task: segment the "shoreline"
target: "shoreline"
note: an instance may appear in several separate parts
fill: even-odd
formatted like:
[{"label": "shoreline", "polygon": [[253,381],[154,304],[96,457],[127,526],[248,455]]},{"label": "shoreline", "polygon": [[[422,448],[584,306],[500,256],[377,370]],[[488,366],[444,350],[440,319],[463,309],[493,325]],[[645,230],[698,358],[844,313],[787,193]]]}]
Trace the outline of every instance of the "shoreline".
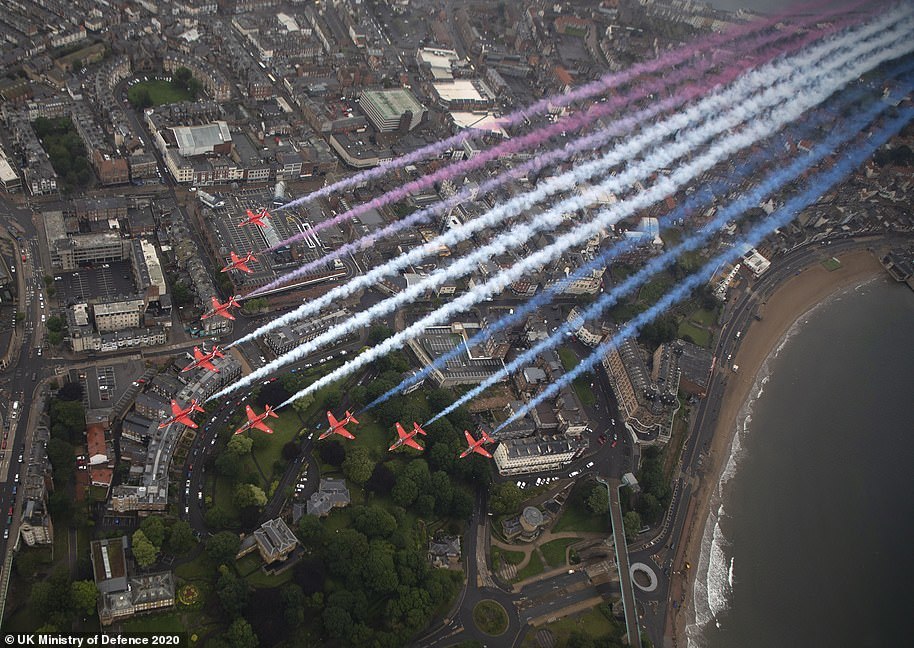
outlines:
[{"label": "shoreline", "polygon": [[671,638],[673,646],[687,646],[686,627],[694,621],[694,589],[704,531],[710,514],[711,502],[730,456],[740,414],[766,361],[778,348],[791,327],[808,312],[836,293],[873,278],[884,272],[875,255],[868,249],[857,249],[837,255],[842,267],[830,272],[819,263],[810,266],[777,287],[758,312],[764,318],[760,321],[753,321],[742,335],[743,339],[730,364],[739,364],[740,373],[729,373],[717,420],[713,424],[713,434],[705,470],[701,473],[700,484],[690,504],[690,513],[684,521],[683,529],[688,529],[681,541],[681,556],[692,565],[684,582],[678,583],[678,588],[684,590],[684,599],[681,608],[668,610],[667,638]]}]

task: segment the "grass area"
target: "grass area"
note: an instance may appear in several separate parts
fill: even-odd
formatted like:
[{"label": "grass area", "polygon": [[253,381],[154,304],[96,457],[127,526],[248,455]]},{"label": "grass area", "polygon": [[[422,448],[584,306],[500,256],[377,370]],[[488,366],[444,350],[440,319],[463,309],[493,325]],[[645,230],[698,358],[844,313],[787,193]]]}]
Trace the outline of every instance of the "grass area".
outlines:
[{"label": "grass area", "polygon": [[537,552],[534,551],[530,556],[530,560],[527,565],[517,571],[515,581],[521,581],[532,577],[542,573],[544,570],[544,565]]},{"label": "grass area", "polygon": [[215,567],[205,552],[201,552],[198,556],[191,561],[178,565],[175,570],[177,576],[189,581],[202,580],[209,580],[215,575]]},{"label": "grass area", "polygon": [[[280,413],[279,418],[268,422],[269,426],[274,430],[274,434],[270,435],[266,442],[259,447],[255,445],[252,449],[252,453],[260,467],[267,476],[268,481],[264,486],[265,491],[270,487],[270,477],[276,478],[280,476],[272,475],[274,463],[280,460],[282,448],[286,443],[295,439],[302,425],[297,414],[294,410],[289,409]],[[259,430],[253,430],[250,434],[259,434]],[[252,469],[256,468],[251,464]]]},{"label": "grass area", "polygon": [[592,406],[596,403],[596,398],[591,387],[592,374],[586,374],[574,379],[573,384],[574,389],[579,399],[584,406]]},{"label": "grass area", "polygon": [[175,87],[172,83],[162,80],[152,80],[136,84],[128,89],[128,97],[131,102],[135,102],[142,90],[146,89],[154,106],[175,103],[192,99],[191,95],[187,92],[181,89]]},{"label": "grass area", "polygon": [[551,567],[556,568],[566,565],[566,551],[568,546],[578,541],[578,538],[560,538],[549,542],[541,546],[540,549],[545,559]]},{"label": "grass area", "polygon": [[[615,638],[621,637],[624,630],[621,624],[609,619],[601,609],[605,609],[606,603],[590,609],[584,613],[568,617],[538,627],[550,630],[556,640],[556,645],[561,646],[566,645],[572,633],[577,631],[593,639],[603,638],[609,636]],[[536,633],[532,632],[527,635],[522,645],[523,648],[537,648]]]},{"label": "grass area", "polygon": [[587,482],[579,481],[575,486],[562,514],[553,529],[554,532],[601,532],[608,533],[611,527],[608,515],[595,515],[586,508],[585,501],[593,488],[594,482]]},{"label": "grass area", "polygon": [[174,612],[169,614],[156,614],[146,615],[126,621],[122,625],[123,630],[127,632],[170,633],[176,633],[188,631],[180,613]]},{"label": "grass area", "polygon": [[685,339],[687,335],[696,345],[706,348],[710,348],[712,337],[711,333],[707,330],[696,326],[688,320],[683,320],[679,325],[677,333],[679,337]]},{"label": "grass area", "polygon": [[[211,491],[207,487],[207,492],[213,493],[212,506],[207,506],[207,510],[211,508],[220,509],[236,525],[238,520],[237,514],[237,510],[233,501],[232,484],[226,477],[217,476],[215,479],[215,488]],[[207,474],[207,481],[214,475],[213,470]]]},{"label": "grass area", "polygon": [[491,636],[497,636],[502,634],[508,629],[508,617],[506,612],[502,606],[493,600],[482,600],[474,607],[473,614],[474,622],[479,630]]},{"label": "grass area", "polygon": [[580,360],[574,353],[572,350],[564,347],[559,347],[557,350],[564,369],[567,372],[572,370],[579,364]]},{"label": "grass area", "polygon": [[691,409],[680,396],[679,401],[679,407],[674,419],[670,442],[668,443],[664,453],[664,474],[668,484],[671,481],[673,473],[677,466],[677,461],[687,437],[688,429],[688,421]]},{"label": "grass area", "polygon": [[525,555],[524,552],[513,551],[505,550],[495,546],[491,546],[491,553],[493,564],[496,564],[498,560],[500,560],[507,564],[517,565],[522,561]]},{"label": "grass area", "polygon": [[821,261],[823,266],[830,272],[839,269],[841,266],[841,262],[834,257]]},{"label": "grass area", "polygon": [[642,308],[652,305],[665,294],[669,290],[673,283],[672,277],[665,273],[657,275],[650,281],[643,286],[639,292],[637,303]]},{"label": "grass area", "polygon": [[718,309],[709,310],[705,309],[699,309],[692,313],[689,319],[696,324],[707,327],[711,327],[716,325],[718,316]]}]

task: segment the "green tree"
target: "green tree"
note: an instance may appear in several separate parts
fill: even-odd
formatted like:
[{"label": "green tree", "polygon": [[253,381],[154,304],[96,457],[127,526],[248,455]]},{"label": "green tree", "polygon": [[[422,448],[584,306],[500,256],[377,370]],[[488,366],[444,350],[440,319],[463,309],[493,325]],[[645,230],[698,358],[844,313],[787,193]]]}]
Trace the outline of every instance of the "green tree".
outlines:
[{"label": "green tree", "polygon": [[62,386],[58,391],[56,397],[62,401],[81,401],[83,397],[84,391],[82,384],[78,382],[69,381]]},{"label": "green tree", "polygon": [[146,537],[157,549],[161,549],[165,538],[165,528],[163,519],[159,516],[152,515],[145,518],[140,525],[140,529]]},{"label": "green tree", "polygon": [[46,324],[46,328],[50,331],[59,332],[63,330],[63,321],[60,317],[56,316],[52,316],[47,318]]},{"label": "green tree", "polygon": [[342,469],[347,478],[348,478],[360,486],[365,484],[371,476],[374,468],[375,462],[371,459],[367,450],[364,446],[352,446],[347,453],[347,457],[342,464]]},{"label": "green tree", "polygon": [[132,537],[132,551],[138,565],[145,569],[155,563],[158,552],[157,548],[152,544],[142,530],[136,530]]},{"label": "green tree", "polygon": [[226,632],[223,637],[227,644],[232,648],[256,648],[259,644],[259,640],[252,627],[242,616],[233,621]]},{"label": "green tree", "polygon": [[600,484],[596,484],[591,491],[586,501],[587,508],[593,513],[599,515],[607,513],[609,509],[609,499],[606,487]]},{"label": "green tree", "polygon": [[394,503],[405,508],[409,508],[419,495],[419,489],[414,481],[401,475],[397,480],[391,492],[391,497]]},{"label": "green tree", "polygon": [[355,507],[352,513],[354,528],[365,535],[369,538],[386,538],[390,536],[397,527],[397,522],[393,515],[380,506],[374,505]]},{"label": "green tree", "polygon": [[623,522],[625,533],[626,541],[631,542],[638,533],[642,526],[641,520],[639,514],[635,511],[630,511],[623,516]]},{"label": "green tree", "polygon": [[299,522],[299,538],[304,548],[314,551],[319,550],[323,543],[325,536],[325,530],[319,518],[311,515],[304,515]]},{"label": "green tree", "polygon": [[54,482],[62,491],[72,478],[75,472],[75,458],[74,447],[69,443],[59,438],[52,437],[48,442],[47,449],[47,454],[53,468]]},{"label": "green tree", "polygon": [[238,455],[233,453],[225,452],[218,457],[215,462],[216,472],[232,481],[238,480],[244,468],[243,459]]},{"label": "green tree", "polygon": [[505,482],[493,485],[489,505],[490,510],[497,515],[513,513],[517,512],[523,499],[523,493],[517,485],[513,482]]},{"label": "green tree", "polygon": [[383,496],[390,493],[396,482],[396,477],[384,462],[380,462],[375,465],[370,478],[365,484],[365,489]]},{"label": "green tree", "polygon": [[227,444],[226,451],[231,454],[241,457],[250,454],[253,443],[252,439],[243,435],[233,435]]},{"label": "green tree", "polygon": [[252,484],[239,484],[234,487],[233,496],[235,504],[240,508],[255,506],[261,507],[265,505],[267,501],[266,493],[259,487]]},{"label": "green tree", "polygon": [[370,328],[368,336],[368,342],[369,346],[375,346],[384,340],[392,336],[393,332],[390,328],[382,324],[375,324]]},{"label": "green tree", "polygon": [[305,619],[304,612],[306,603],[304,594],[301,587],[293,583],[288,583],[281,588],[279,593],[280,598],[284,605],[284,619],[287,625],[294,628],[302,625]]},{"label": "green tree", "polygon": [[207,526],[214,529],[222,529],[228,526],[232,523],[232,519],[230,515],[221,509],[212,507],[207,509],[204,515],[204,520]]},{"label": "green tree", "polygon": [[345,450],[340,442],[335,440],[329,440],[323,442],[318,445],[318,452],[322,461],[332,466],[341,466],[346,458]]},{"label": "green tree", "polygon": [[177,520],[170,528],[168,534],[168,545],[169,549],[173,554],[178,555],[183,554],[191,550],[196,544],[196,539],[194,536],[193,531],[189,523],[183,520]]},{"label": "green tree", "polygon": [[220,575],[216,584],[216,591],[223,608],[229,616],[238,616],[243,611],[249,600],[249,588],[246,580],[235,575],[233,571],[225,565],[220,565],[219,570]]},{"label": "green tree", "polygon": [[324,628],[329,636],[337,638],[343,641],[347,641],[352,631],[353,622],[349,612],[339,607],[333,606],[327,608],[323,611],[322,618]]},{"label": "green tree", "polygon": [[98,596],[98,591],[94,582],[90,580],[72,581],[70,588],[70,596],[72,604],[75,609],[88,615],[95,615]]},{"label": "green tree", "polygon": [[293,441],[289,441],[283,445],[281,452],[282,458],[286,461],[291,461],[297,458],[301,451],[297,443]]},{"label": "green tree", "polygon": [[238,551],[240,544],[240,540],[237,534],[230,531],[222,531],[212,536],[207,540],[206,547],[206,551],[209,556],[215,563],[220,564],[227,562],[234,558]]}]

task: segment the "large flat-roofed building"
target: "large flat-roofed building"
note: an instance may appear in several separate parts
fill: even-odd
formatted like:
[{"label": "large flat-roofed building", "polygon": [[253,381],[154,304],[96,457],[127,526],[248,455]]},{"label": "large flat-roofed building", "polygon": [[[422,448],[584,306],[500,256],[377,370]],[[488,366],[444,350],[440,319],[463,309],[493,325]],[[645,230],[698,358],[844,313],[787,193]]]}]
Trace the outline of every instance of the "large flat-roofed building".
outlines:
[{"label": "large flat-roofed building", "polygon": [[154,245],[150,241],[143,239],[135,239],[132,243],[132,252],[131,259],[134,272],[137,278],[138,285],[151,291],[150,298],[164,296],[168,292],[163,270]]},{"label": "large flat-roofed building", "polygon": [[429,327],[421,335],[408,341],[410,348],[424,366],[429,366],[439,357],[450,352],[459,345],[463,345],[461,352],[447,361],[443,367],[434,369],[429,376],[439,386],[451,386],[463,384],[479,384],[494,373],[504,368],[504,363],[501,358],[483,354],[486,350],[475,348],[467,350],[466,343],[469,338],[467,331],[468,325],[460,323],[454,323],[448,326]]},{"label": "large flat-roofed building", "polygon": [[130,240],[115,232],[78,233],[68,232],[63,212],[59,211],[44,212],[45,230],[52,266],[65,272],[77,270],[80,265],[111,262],[124,259],[129,254]]},{"label": "large flat-roofed building", "polygon": [[495,97],[494,93],[489,89],[485,82],[479,79],[456,79],[432,84],[432,89],[440,105],[446,109],[455,110],[481,110],[490,107]]},{"label": "large flat-roofed building", "polygon": [[511,475],[552,470],[559,468],[568,463],[581,454],[587,447],[587,440],[556,435],[552,436],[511,439],[500,442],[492,456],[501,475]]},{"label": "large flat-roofed building", "polygon": [[93,311],[97,332],[103,333],[135,328],[139,328],[145,308],[145,304],[142,298],[137,297],[102,303],[98,303],[93,306]]},{"label": "large flat-roofed building", "polygon": [[[277,354],[283,354],[289,352],[296,346],[314,339],[319,335],[333,327],[349,319],[350,315],[349,311],[345,309],[341,309],[313,319],[307,319],[292,325],[281,327],[267,335],[265,339],[266,344]],[[337,341],[337,344],[352,336],[350,335]]]},{"label": "large flat-roofed building", "polygon": [[21,189],[22,184],[21,179],[11,165],[2,147],[0,147],[0,186],[5,191],[9,193],[15,192]]},{"label": "large flat-roofed building", "polygon": [[98,604],[99,617],[102,625],[109,625],[116,620],[130,617],[138,613],[173,606],[175,593],[174,578],[172,572],[163,572],[132,576],[128,574],[126,551],[128,544],[127,535],[119,538],[98,540],[90,542],[90,555],[95,583],[100,593]]},{"label": "large flat-roofed building", "polygon": [[398,130],[409,131],[419,126],[424,117],[426,110],[409,91],[401,88],[382,90],[364,90],[360,96],[360,105],[377,130],[384,132],[390,132]]},{"label": "large flat-roofed building", "polygon": [[638,343],[633,338],[627,338],[613,347],[603,358],[602,364],[618,402],[626,427],[636,434],[640,441],[649,443],[656,442],[665,443],[669,441],[674,417],[679,405],[677,396],[679,381],[679,371],[673,353],[661,353],[657,359],[658,365],[656,369],[657,380],[652,379]]},{"label": "large flat-roofed building", "polygon": [[209,124],[197,126],[180,126],[170,128],[174,135],[178,151],[183,157],[189,157],[214,153],[230,154],[232,144],[232,137],[226,122],[218,121]]}]

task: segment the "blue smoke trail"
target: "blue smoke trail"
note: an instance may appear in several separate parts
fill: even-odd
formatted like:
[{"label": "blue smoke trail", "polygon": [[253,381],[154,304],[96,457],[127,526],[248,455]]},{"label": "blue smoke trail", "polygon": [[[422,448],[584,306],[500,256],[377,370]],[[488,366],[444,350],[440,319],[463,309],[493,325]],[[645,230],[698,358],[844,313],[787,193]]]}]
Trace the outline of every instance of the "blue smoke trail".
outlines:
[{"label": "blue smoke trail", "polygon": [[476,397],[493,384],[535,359],[537,355],[560,344],[566,332],[579,328],[584,321],[598,316],[643,283],[652,275],[674,261],[684,252],[694,249],[701,245],[720,227],[733,218],[737,218],[746,210],[759,204],[764,197],[777,190],[822,160],[840,145],[862,129],[889,106],[880,101],[839,128],[831,131],[828,137],[809,154],[795,160],[789,165],[772,173],[754,188],[726,207],[718,211],[713,220],[708,223],[697,233],[663,254],[649,261],[636,273],[629,277],[610,292],[603,295],[580,314],[579,318],[573,322],[565,322],[551,336],[520,355],[516,359],[428,421],[430,423],[447,414],[464,403]]},{"label": "blue smoke trail", "polygon": [[686,279],[651,307],[631,320],[609,339],[603,342],[581,363],[524,405],[492,433],[496,433],[515,420],[525,415],[542,401],[553,396],[579,376],[600,362],[613,346],[637,333],[639,329],[677,302],[687,297],[694,289],[710,280],[713,276],[716,268],[725,263],[731,263],[739,258],[746,246],[755,246],[777,228],[786,225],[803,209],[810,205],[871,156],[874,152],[914,119],[914,109],[904,108],[898,117],[891,120],[882,128],[851,151],[849,156],[839,161],[829,170],[816,174],[803,192],[790,199],[779,209],[762,222],[753,227],[743,239],[710,261],[698,271]]},{"label": "blue smoke trail", "polygon": [[[805,122],[789,127],[788,134],[780,136],[763,151],[754,155],[731,174],[699,189],[674,209],[660,217],[660,226],[664,227],[688,216],[695,211],[711,203],[715,197],[754,174],[759,168],[771,162],[773,158],[781,154],[781,147],[790,139],[803,139],[824,123],[837,118],[841,107],[851,106],[863,98],[868,91],[857,85],[848,92],[836,98],[830,105],[817,110]],[[571,283],[588,275],[593,271],[605,267],[614,259],[634,247],[635,243],[623,243],[608,249],[561,280],[544,288],[542,292],[516,308],[515,312],[492,323],[469,339],[437,358],[431,363],[367,405],[362,411],[370,409],[385,402],[394,395],[422,381],[433,372],[471,348],[478,345],[496,333],[522,322],[529,314],[546,305]]]}]

